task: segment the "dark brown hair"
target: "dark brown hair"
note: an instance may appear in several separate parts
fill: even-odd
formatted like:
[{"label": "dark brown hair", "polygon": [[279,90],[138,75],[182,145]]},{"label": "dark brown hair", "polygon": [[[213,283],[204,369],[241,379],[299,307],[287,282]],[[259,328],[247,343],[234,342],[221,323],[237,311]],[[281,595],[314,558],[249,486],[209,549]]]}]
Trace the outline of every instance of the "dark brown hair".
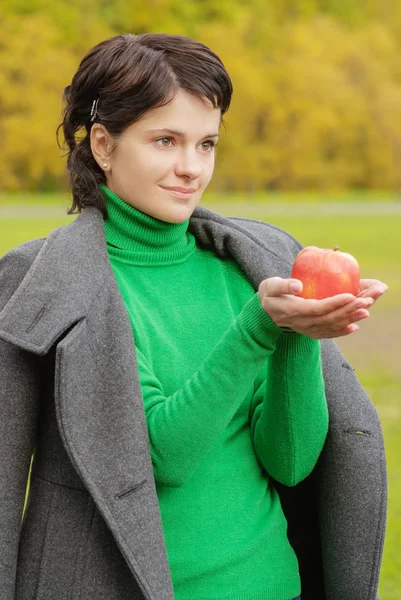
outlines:
[{"label": "dark brown hair", "polygon": [[[106,211],[104,198],[98,183],[106,183],[106,177],[93,156],[90,145],[90,132],[93,121],[103,124],[114,140],[113,150],[124,130],[143,116],[148,110],[168,104],[181,88],[201,99],[207,98],[215,108],[221,108],[221,122],[225,125],[222,115],[229,109],[233,89],[231,80],[220,58],[205,45],[185,36],[156,33],[137,34],[121,34],[102,41],[89,51],[82,60],[70,84],[64,89],[62,122],[57,126],[57,142],[59,129],[63,129],[65,144],[59,147],[67,151],[67,168],[73,199],[68,214],[73,214],[88,206],[97,206],[105,217]],[[91,121],[93,102],[99,98],[96,119]]]}]

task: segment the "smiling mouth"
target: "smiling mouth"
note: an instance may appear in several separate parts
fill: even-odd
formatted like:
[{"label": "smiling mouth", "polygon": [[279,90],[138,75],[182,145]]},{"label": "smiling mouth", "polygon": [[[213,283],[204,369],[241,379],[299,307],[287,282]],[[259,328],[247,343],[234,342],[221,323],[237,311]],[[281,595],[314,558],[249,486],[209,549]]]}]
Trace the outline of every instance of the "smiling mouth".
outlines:
[{"label": "smiling mouth", "polygon": [[176,197],[183,199],[188,199],[192,197],[195,192],[194,191],[190,192],[183,192],[175,190],[164,188],[161,186],[163,190],[164,190],[173,195]]}]

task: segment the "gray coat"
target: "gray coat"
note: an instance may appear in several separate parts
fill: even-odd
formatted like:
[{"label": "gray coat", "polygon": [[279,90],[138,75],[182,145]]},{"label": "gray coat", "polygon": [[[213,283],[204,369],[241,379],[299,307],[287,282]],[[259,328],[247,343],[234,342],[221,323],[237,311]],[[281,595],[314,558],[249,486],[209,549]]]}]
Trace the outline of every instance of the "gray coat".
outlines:
[{"label": "gray coat", "polygon": [[[7,253],[0,261],[0,484],[0,600],[173,600],[173,591],[149,449],[149,440],[138,375],[133,334],[125,307],[108,258],[101,212],[87,207],[70,225],[54,230],[47,238],[28,242]],[[377,413],[350,366],[332,340],[322,340],[321,348],[330,422],[326,444],[312,474],[292,489],[276,483],[289,524],[289,538],[297,553],[301,572],[303,600],[375,600],[383,548],[387,495],[386,469],[382,433]],[[292,236],[269,224],[251,219],[224,217],[198,206],[190,219],[189,229],[201,245],[222,257],[233,256],[257,290],[260,282],[270,276],[289,277],[293,260],[301,246]],[[32,453],[33,459],[29,501],[21,524],[26,484]]]}]

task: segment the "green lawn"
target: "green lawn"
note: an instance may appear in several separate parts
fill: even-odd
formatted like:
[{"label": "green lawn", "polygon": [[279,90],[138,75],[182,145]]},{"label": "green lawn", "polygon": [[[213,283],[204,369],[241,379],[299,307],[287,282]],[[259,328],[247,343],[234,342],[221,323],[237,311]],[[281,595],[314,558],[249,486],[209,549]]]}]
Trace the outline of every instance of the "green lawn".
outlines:
[{"label": "green lawn", "polygon": [[[389,285],[389,290],[371,310],[371,318],[361,324],[361,331],[338,341],[339,346],[356,369],[357,376],[376,406],[382,421],[386,446],[389,475],[389,513],[382,573],[379,590],[381,600],[399,600],[401,592],[401,554],[398,549],[401,536],[401,437],[401,369],[398,352],[397,339],[401,339],[401,280],[400,276],[401,254],[401,214],[389,215],[364,215],[362,201],[360,215],[321,216],[317,208],[316,215],[291,217],[291,205],[291,200],[287,195],[284,199],[286,216],[269,216],[268,204],[260,202],[260,214],[256,217],[253,212],[251,217],[270,222],[288,231],[300,240],[303,245],[316,245],[327,248],[339,245],[341,250],[353,254],[360,264],[362,277],[380,279]],[[51,229],[73,221],[73,215],[59,218],[38,220],[18,219],[5,219],[0,222],[0,255],[16,245],[28,240],[47,235]],[[30,197],[29,204],[54,204],[55,199]],[[6,198],[0,198],[0,206],[8,203]],[[236,215],[234,205],[227,214]],[[27,204],[25,195],[19,202]],[[213,209],[213,205],[209,201],[204,204]],[[362,199],[349,196],[353,201]],[[275,202],[279,201],[281,197],[275,196]],[[58,199],[59,205],[67,205]]]},{"label": "green lawn", "polygon": [[[287,204],[332,202],[357,202],[363,204],[367,202],[401,202],[401,195],[393,192],[376,190],[364,191],[351,191],[347,190],[336,192],[323,192],[318,191],[302,192],[264,192],[252,194],[252,202],[262,203],[271,202],[278,202]],[[63,206],[69,204],[70,195],[60,192],[49,193],[39,195],[33,192],[28,192],[8,194],[0,194],[0,206],[13,204],[30,205],[42,204]],[[211,203],[223,201],[240,202],[249,202],[250,193],[243,192],[220,194],[212,192],[208,189],[203,197],[207,203]]]}]

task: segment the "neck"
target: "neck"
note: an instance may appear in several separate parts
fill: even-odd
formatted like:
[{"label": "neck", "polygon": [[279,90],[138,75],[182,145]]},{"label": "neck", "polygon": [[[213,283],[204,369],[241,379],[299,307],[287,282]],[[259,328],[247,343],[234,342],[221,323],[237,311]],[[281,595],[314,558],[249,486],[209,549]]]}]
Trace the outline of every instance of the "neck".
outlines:
[{"label": "neck", "polygon": [[105,198],[108,215],[104,223],[106,237],[109,253],[117,254],[121,258],[143,264],[156,263],[169,263],[185,259],[192,250],[195,242],[194,237],[187,231],[189,220],[176,224],[162,221],[143,212],[128,204],[103,184],[99,184]]}]

